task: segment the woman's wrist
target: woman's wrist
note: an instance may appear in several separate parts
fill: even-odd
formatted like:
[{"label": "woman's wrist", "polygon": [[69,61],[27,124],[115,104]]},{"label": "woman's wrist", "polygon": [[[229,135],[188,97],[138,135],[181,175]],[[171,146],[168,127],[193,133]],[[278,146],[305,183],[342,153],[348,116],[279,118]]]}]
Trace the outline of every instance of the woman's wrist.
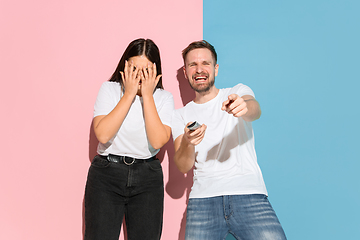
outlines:
[{"label": "woman's wrist", "polygon": [[132,102],[136,95],[136,93],[130,93],[126,91],[125,91],[122,97],[120,98],[126,100],[127,100]]}]

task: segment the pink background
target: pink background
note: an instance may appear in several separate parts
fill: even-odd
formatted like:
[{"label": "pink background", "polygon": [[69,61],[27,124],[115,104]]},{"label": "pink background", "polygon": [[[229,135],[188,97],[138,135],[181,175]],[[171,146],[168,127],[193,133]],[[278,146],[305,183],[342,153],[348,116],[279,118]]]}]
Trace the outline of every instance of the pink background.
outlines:
[{"label": "pink background", "polygon": [[[176,108],[180,107],[193,96],[187,94],[188,88],[179,70],[182,66],[181,51],[190,41],[202,39],[202,1],[185,0],[170,3],[164,0],[148,1],[93,1],[76,0],[50,1],[41,0],[23,1],[0,0],[0,63],[1,85],[0,91],[1,130],[0,207],[0,239],[14,240],[23,239],[31,240],[52,239],[81,239],[83,228],[83,202],[84,190],[90,159],[95,155],[96,139],[91,130],[91,125],[94,102],[101,83],[108,80],[128,43],[134,39],[141,37],[153,39],[160,48],[163,65],[163,80],[165,88],[174,94]],[[164,170],[164,178],[166,185],[163,239],[183,239],[183,219],[188,191],[192,181],[191,176],[184,176],[174,166],[172,161],[173,149],[172,139],[159,154]],[[180,94],[179,88],[184,91]]]}]

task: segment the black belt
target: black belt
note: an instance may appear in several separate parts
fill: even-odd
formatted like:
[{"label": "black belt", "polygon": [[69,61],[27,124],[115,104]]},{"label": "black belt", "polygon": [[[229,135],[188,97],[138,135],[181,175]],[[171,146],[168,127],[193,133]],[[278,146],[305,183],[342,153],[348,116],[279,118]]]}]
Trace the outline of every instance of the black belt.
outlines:
[{"label": "black belt", "polygon": [[156,156],[150,157],[152,158],[143,159],[139,159],[126,156],[122,156],[110,154],[107,156],[98,155],[102,158],[105,159],[106,159],[111,162],[122,164],[123,163],[127,165],[131,165],[136,163],[140,163],[149,162],[155,160],[156,160]]}]

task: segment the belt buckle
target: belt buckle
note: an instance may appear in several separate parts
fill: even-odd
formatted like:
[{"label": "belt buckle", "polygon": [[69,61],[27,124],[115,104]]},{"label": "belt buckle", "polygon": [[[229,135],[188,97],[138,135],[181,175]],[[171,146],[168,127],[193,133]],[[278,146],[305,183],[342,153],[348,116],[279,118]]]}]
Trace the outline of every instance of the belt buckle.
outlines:
[{"label": "belt buckle", "polygon": [[127,163],[126,161],[126,157],[124,155],[123,160],[124,164],[125,164],[129,166],[133,164],[134,164],[135,160],[135,159],[134,157],[131,163]]}]

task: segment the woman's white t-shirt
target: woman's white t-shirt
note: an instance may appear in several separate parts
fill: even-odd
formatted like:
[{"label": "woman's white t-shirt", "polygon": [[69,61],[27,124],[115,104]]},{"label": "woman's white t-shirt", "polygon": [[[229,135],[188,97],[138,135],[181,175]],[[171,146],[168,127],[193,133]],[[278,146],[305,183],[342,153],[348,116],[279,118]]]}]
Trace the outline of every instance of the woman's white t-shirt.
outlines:
[{"label": "woman's white t-shirt", "polygon": [[[109,153],[117,155],[126,156],[143,159],[152,157],[158,153],[160,149],[154,149],[150,144],[147,138],[143,113],[143,98],[136,95],[130,108],[117,134],[106,144],[99,143],[97,151],[99,155],[108,155]],[[123,93],[122,93],[120,84],[116,82],[108,82],[103,83],[99,91],[94,107],[94,117],[101,115],[106,115],[110,113],[119,102]],[[174,102],[172,94],[170,92],[160,89],[156,89],[153,95],[154,100],[158,114],[162,123],[168,126],[171,126],[171,118],[174,107]]]}]

